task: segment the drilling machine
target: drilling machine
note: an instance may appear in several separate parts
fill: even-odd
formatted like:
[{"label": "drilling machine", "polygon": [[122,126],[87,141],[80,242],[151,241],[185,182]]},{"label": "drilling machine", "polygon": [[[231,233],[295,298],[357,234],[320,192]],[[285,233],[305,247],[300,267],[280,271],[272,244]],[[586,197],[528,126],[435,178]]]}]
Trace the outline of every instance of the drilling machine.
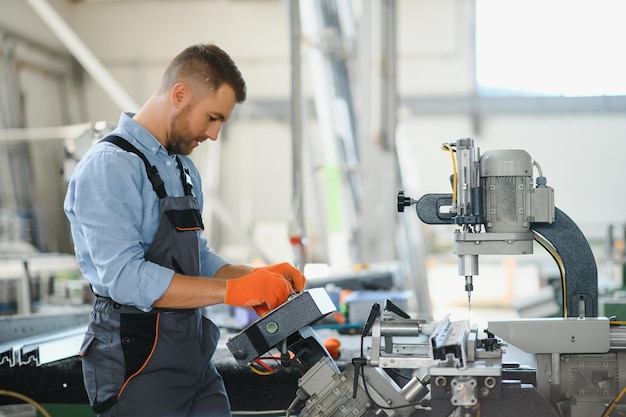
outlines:
[{"label": "drilling machine", "polygon": [[[520,255],[533,253],[533,241],[537,242],[550,253],[559,267],[564,295],[564,316],[597,316],[597,269],[591,249],[585,237],[575,223],[554,205],[554,190],[548,186],[540,166],[525,150],[498,150],[488,151],[481,155],[479,148],[474,146],[473,139],[467,138],[443,146],[453,157],[452,194],[426,194],[416,201],[400,192],[397,201],[398,211],[402,212],[408,206],[415,205],[418,217],[426,224],[459,226],[454,233],[455,253],[458,257],[458,274],[465,277],[465,286],[469,302],[473,286],[473,277],[479,274],[478,255]],[[537,167],[539,175],[533,188],[533,166]],[[568,282],[564,283],[566,270]]]},{"label": "drilling machine", "polygon": [[[452,185],[453,189],[452,200],[445,216],[449,223],[459,226],[454,235],[455,251],[458,257],[458,274],[465,277],[465,290],[468,295],[468,303],[471,307],[471,294],[473,290],[473,277],[479,274],[478,256],[485,254],[528,254],[533,252],[533,234],[530,229],[531,223],[544,222],[549,224],[555,221],[554,190],[546,184],[546,179],[541,174],[537,179],[537,188],[532,187],[533,160],[526,151],[518,150],[490,151],[481,157],[479,148],[475,147],[472,139],[460,139],[454,144],[444,144],[443,148],[451,153],[453,162]],[[413,203],[412,199],[404,197],[402,191],[398,198],[398,211],[404,211],[404,207]],[[442,213],[442,205],[437,207]]]},{"label": "drilling machine", "polygon": [[[451,321],[449,315],[436,322],[413,318],[388,300],[383,307],[375,303],[360,334],[360,354],[343,363],[333,361],[311,325],[335,309],[323,288],[308,289],[250,325],[226,344],[239,364],[244,365],[272,349],[280,351],[281,369],[301,371],[294,400],[286,412],[306,417],[384,416],[397,417],[501,416],[578,417],[624,415],[626,407],[619,404],[626,391],[626,329],[619,323],[597,315],[597,270],[589,244],[575,223],[554,205],[554,191],[548,186],[539,166],[526,151],[490,151],[481,156],[472,139],[462,139],[443,147],[451,153],[455,167],[452,179],[453,194],[427,194],[416,200],[398,193],[398,211],[415,204],[418,218],[429,224],[451,224],[459,226],[454,232],[455,252],[459,259],[459,275],[465,277],[465,289],[471,297],[474,276],[478,275],[478,255],[501,254],[531,254],[534,240],[547,250],[560,267],[563,290],[563,317],[491,321],[483,334],[467,320]],[[536,357],[536,369],[510,362],[504,353],[513,346]],[[533,166],[537,168],[539,175],[533,188]],[[371,337],[368,356],[364,348],[364,340]]]}]

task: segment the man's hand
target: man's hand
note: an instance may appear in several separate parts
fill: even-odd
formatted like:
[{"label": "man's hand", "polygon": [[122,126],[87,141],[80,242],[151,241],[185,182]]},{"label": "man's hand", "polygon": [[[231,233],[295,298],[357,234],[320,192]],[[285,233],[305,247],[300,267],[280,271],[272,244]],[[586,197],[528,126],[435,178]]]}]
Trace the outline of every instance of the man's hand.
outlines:
[{"label": "man's hand", "polygon": [[286,280],[290,282],[292,287],[295,292],[301,292],[304,288],[306,283],[306,279],[302,273],[296,268],[290,264],[286,262],[283,263],[275,264],[263,267],[257,267],[252,271],[266,270],[283,276]]},{"label": "man's hand", "polygon": [[234,279],[226,280],[226,291],[224,303],[235,306],[252,307],[261,307],[261,311],[265,308],[272,309],[277,307],[286,301],[293,291],[291,284],[282,275],[263,269],[255,269],[250,274]]}]

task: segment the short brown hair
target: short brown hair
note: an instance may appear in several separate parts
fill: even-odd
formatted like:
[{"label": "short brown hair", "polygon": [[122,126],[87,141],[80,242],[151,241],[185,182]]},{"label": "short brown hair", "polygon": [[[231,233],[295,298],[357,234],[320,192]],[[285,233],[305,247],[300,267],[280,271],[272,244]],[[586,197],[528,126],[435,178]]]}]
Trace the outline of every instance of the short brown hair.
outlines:
[{"label": "short brown hair", "polygon": [[246,85],[242,75],[238,68],[232,59],[227,53],[217,46],[213,44],[197,44],[186,48],[173,59],[165,71],[162,80],[161,89],[164,90],[168,89],[176,83],[183,79],[194,80],[207,85],[211,88],[216,90],[225,83],[231,86],[235,93],[236,101],[240,103],[244,102],[246,98]]}]

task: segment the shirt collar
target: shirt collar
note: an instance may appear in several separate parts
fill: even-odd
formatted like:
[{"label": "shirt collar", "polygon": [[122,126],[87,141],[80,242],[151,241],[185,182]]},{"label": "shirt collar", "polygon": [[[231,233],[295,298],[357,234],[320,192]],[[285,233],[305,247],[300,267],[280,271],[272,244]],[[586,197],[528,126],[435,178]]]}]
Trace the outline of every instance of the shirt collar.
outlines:
[{"label": "shirt collar", "polygon": [[134,113],[126,112],[121,114],[116,130],[124,134],[125,137],[144,152],[149,152],[153,154],[156,154],[161,151],[167,154],[167,152],[156,138],[146,129],[140,124],[133,119]]}]

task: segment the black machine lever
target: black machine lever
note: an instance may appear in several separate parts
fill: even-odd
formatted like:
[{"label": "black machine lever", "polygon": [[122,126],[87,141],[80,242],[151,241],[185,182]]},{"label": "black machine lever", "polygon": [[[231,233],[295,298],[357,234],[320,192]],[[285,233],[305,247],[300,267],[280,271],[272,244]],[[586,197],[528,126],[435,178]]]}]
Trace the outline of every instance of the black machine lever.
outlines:
[{"label": "black machine lever", "polygon": [[[376,318],[379,316],[380,312],[380,304],[378,303],[374,303],[370,311],[368,318],[363,327],[361,333],[361,337],[364,337],[368,335],[374,323]],[[361,351],[361,356],[363,356],[363,351]]]},{"label": "black machine lever", "polygon": [[368,335],[376,319],[380,313],[380,304],[374,303],[371,309],[368,317],[361,331],[361,351],[360,357],[354,358],[351,361],[354,367],[353,390],[352,397],[356,398],[358,386],[358,380],[361,369],[366,363],[366,358],[364,357],[363,346],[363,338]]},{"label": "black machine lever", "polygon": [[406,319],[410,319],[410,316],[399,307],[395,304],[389,299],[388,298],[385,302],[385,311],[389,311],[394,313],[400,317]]}]

